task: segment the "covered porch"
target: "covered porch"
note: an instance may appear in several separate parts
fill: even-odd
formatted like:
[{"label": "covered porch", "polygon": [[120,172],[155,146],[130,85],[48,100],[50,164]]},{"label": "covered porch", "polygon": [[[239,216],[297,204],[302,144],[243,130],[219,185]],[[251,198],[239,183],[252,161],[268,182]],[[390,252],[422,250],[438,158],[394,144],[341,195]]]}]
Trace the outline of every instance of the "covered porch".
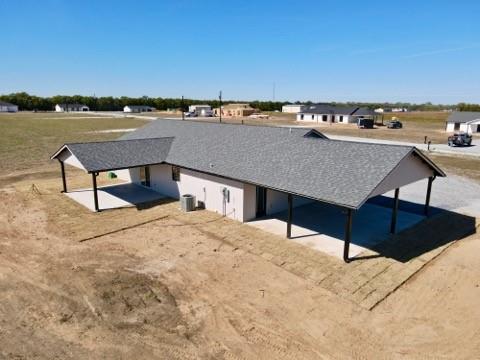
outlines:
[{"label": "covered porch", "polygon": [[[295,206],[298,195],[284,192],[285,197],[283,210],[265,217],[264,214],[248,224],[278,235],[282,235],[291,240],[340,258],[348,262],[365,250],[373,248],[393,235],[412,227],[431,215],[432,211],[430,205],[432,186],[437,176],[444,177],[445,173],[434,164],[418,150],[413,148],[386,176],[377,183],[366,197],[355,206],[347,206],[339,203],[322,201],[318,199],[302,206]],[[425,195],[415,199],[413,203],[407,205],[401,199],[401,188],[413,183],[417,183],[424,187]],[[353,194],[356,189],[352,187]]]},{"label": "covered porch", "polygon": [[[72,190],[69,192],[64,192],[66,196],[77,202],[92,211],[99,211],[127,207],[131,207],[160,200],[166,198],[160,193],[142,186],[131,183],[123,183],[119,184],[115,184],[97,187],[95,196],[95,188],[78,189]],[[97,197],[97,204],[96,206],[95,199]]]},{"label": "covered porch", "polygon": [[[293,209],[294,215],[291,220],[289,239],[295,242],[341,259],[344,255],[345,245],[345,217],[349,214],[347,210],[333,205],[317,202],[313,202]],[[391,236],[392,209],[387,204],[393,200],[387,198],[386,205],[379,202],[365,203],[355,214],[355,220],[351,225],[351,236],[348,254],[349,258],[353,258],[366,250],[371,249]],[[250,221],[249,225],[283,237],[289,222],[288,210]],[[400,232],[413,226],[427,218],[422,212],[414,212],[409,209],[404,210],[398,210],[396,216],[395,232]]]},{"label": "covered porch", "polygon": [[[104,210],[138,205],[163,199],[165,196],[149,188],[149,175],[145,173],[145,181],[140,185],[129,182],[98,187],[97,180],[99,174],[113,171],[140,167],[144,168],[149,165],[161,163],[165,157],[171,145],[172,137],[150,139],[109,141],[93,143],[73,143],[62,146],[51,158],[59,161],[62,181],[62,192],[72,199],[89,209],[98,212]],[[67,183],[66,170],[66,164],[83,170],[91,176],[92,187],[72,190]]]}]

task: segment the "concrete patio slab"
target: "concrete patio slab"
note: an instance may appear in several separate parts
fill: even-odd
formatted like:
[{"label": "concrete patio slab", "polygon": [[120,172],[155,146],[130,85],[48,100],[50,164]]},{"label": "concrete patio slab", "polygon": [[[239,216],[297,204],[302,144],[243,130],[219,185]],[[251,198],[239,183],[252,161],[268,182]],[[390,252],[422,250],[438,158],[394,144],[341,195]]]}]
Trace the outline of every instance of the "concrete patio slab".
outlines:
[{"label": "concrete patio slab", "polygon": [[[339,258],[343,258],[345,214],[342,209],[326,204],[312,203],[293,209],[292,238],[290,240]],[[367,203],[358,211],[353,214],[352,239],[350,247],[350,258],[355,256],[385,240],[390,236],[391,208]],[[252,221],[248,224],[266,231],[285,237],[286,233],[286,227],[287,211]],[[424,216],[399,210],[397,221],[397,232],[404,230],[423,220]]]},{"label": "concrete patio slab", "polygon": [[[100,210],[104,210],[125,207],[129,207],[148,202],[162,199],[166,196],[155,191],[142,186],[130,183],[125,183],[119,184],[98,187],[98,200]],[[93,190],[90,188],[86,189],[80,189],[71,191],[64,194],[86,207],[91,211],[95,211],[94,202]]]}]

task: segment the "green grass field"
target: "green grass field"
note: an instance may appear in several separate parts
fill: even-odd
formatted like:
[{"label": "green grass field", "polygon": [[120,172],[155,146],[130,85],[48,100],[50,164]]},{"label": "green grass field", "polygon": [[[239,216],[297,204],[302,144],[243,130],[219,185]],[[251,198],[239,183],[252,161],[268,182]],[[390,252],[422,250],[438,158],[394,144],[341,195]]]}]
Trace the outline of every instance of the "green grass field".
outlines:
[{"label": "green grass field", "polygon": [[64,142],[94,141],[116,139],[123,133],[95,133],[95,131],[104,130],[136,128],[148,123],[147,121],[133,118],[112,118],[82,114],[29,113],[20,113],[13,114],[0,114],[0,131],[1,135],[0,148],[0,166],[3,176],[15,171],[40,168],[44,170],[51,166],[56,165],[49,158]]}]

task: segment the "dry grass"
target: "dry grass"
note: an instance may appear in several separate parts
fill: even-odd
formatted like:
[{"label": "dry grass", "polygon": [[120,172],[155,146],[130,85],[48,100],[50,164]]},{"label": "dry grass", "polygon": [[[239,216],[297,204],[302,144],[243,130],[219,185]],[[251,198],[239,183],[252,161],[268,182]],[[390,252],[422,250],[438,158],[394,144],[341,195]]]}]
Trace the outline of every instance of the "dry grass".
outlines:
[{"label": "dry grass", "polygon": [[93,131],[141,127],[147,121],[131,118],[111,118],[89,114],[21,113],[14,114],[0,114],[0,131],[2,138],[0,145],[0,167],[4,173],[34,168],[51,169],[52,164],[49,160],[50,155],[64,143],[71,142],[109,140],[120,137],[121,133],[90,133]]},{"label": "dry grass", "polygon": [[385,124],[393,118],[391,117],[397,117],[403,124],[403,129],[389,129],[385,126],[377,126],[373,129],[359,129],[353,124],[343,125],[345,124],[321,125],[316,128],[328,134],[372,138],[420,143],[423,143],[426,135],[432,143],[445,143],[447,136],[445,132],[445,123],[449,113],[439,112],[410,112],[412,113],[384,114],[384,122]]},{"label": "dry grass", "polygon": [[450,172],[460,176],[467,177],[480,182],[480,159],[471,157],[451,156],[429,153],[428,156],[438,165],[442,168],[450,171]]}]

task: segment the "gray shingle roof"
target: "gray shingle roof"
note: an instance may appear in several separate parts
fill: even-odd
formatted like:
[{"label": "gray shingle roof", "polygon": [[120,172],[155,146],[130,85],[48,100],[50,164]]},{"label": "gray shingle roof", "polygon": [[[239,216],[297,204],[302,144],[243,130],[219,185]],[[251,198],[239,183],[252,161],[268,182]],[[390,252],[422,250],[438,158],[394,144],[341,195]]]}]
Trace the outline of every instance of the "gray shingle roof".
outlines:
[{"label": "gray shingle roof", "polygon": [[131,133],[122,136],[119,140],[102,143],[66,144],[82,163],[87,162],[87,169],[102,170],[107,168],[132,167],[163,162],[191,169],[306,197],[355,209],[359,208],[383,179],[392,172],[402,159],[415,152],[441,177],[444,173],[413,147],[339,141],[307,136],[311,129],[255,126],[224,124],[203,122],[159,119]]},{"label": "gray shingle roof", "polygon": [[451,113],[447,120],[447,122],[452,123],[465,123],[469,121],[476,120],[480,119],[480,112],[464,112],[456,111]]},{"label": "gray shingle roof", "polygon": [[153,107],[146,105],[126,105],[126,107],[128,107],[132,109],[153,109]]},{"label": "gray shingle roof", "polygon": [[[312,129],[253,126],[171,120],[157,120],[138,130],[123,136],[122,139],[137,139],[166,136],[175,137],[165,162],[196,170],[222,176],[348,207],[357,208],[363,204],[373,190],[397,165],[406,156],[417,150],[412,147],[337,141],[303,136]],[[437,173],[442,176],[441,170]]]},{"label": "gray shingle roof", "polygon": [[163,162],[166,158],[172,143],[173,139],[168,137],[164,138],[158,138],[135,140],[120,140],[100,142],[74,143],[66,144],[55,153],[51,158],[55,158],[62,152],[68,150],[77,157],[80,162],[88,172],[94,172],[103,171],[156,164]]},{"label": "gray shingle roof", "polygon": [[367,116],[377,115],[375,112],[366,108],[362,108],[357,106],[338,106],[327,104],[316,104],[310,105],[305,107],[301,112],[303,113],[316,114],[322,114],[343,115]]},{"label": "gray shingle roof", "polygon": [[2,101],[0,101],[0,105],[3,106],[16,106],[16,105],[6,102]]}]

